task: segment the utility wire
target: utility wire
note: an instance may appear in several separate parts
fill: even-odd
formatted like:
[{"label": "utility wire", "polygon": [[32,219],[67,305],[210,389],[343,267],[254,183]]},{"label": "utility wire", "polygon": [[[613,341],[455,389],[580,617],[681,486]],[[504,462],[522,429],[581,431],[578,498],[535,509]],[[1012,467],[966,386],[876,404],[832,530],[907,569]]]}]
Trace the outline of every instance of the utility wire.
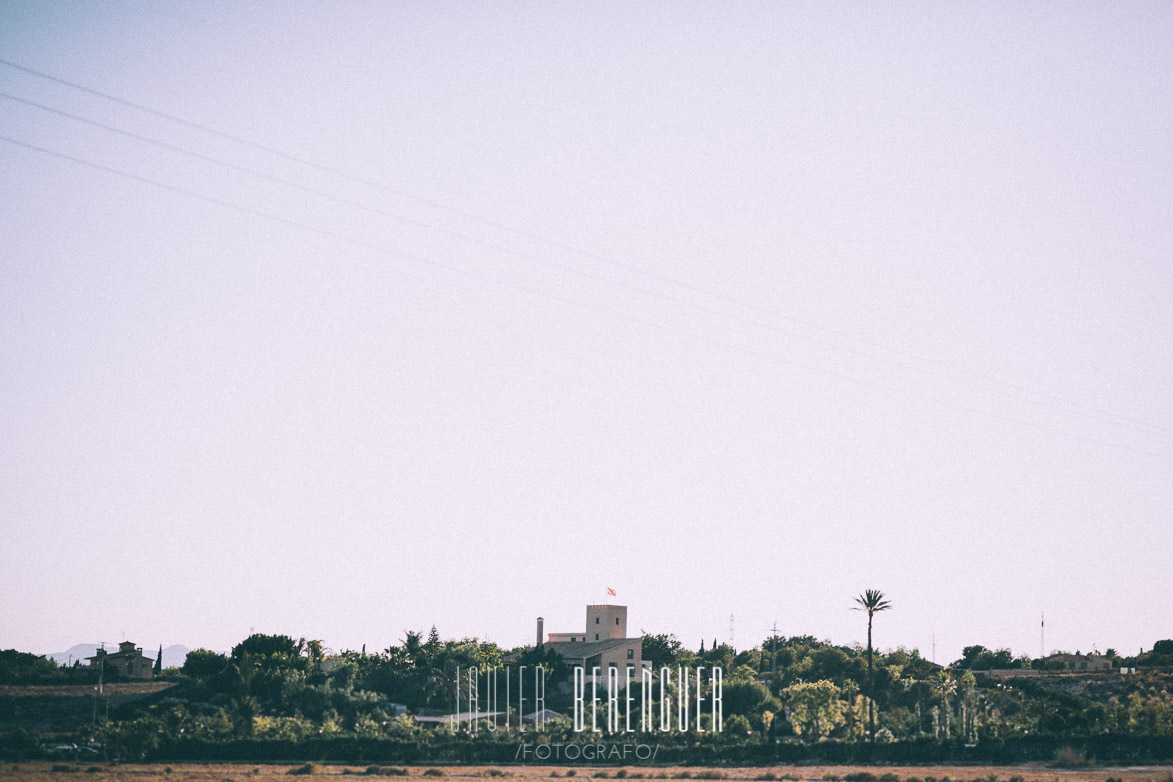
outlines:
[{"label": "utility wire", "polygon": [[[273,147],[224,132],[200,123],[170,114],[1,58],[0,64],[134,109],[229,141],[291,161],[376,190],[417,201],[424,204],[507,232],[562,249],[593,261],[626,270],[697,294],[714,298],[744,309],[750,309],[818,331],[852,341],[985,382],[1049,400],[1057,408],[1103,422],[1122,426],[1130,425],[1173,435],[1173,428],[1130,417],[1027,387],[996,377],[954,366],[946,362],[921,357],[906,351],[811,322],[719,292],[709,290],[675,278],[602,256],[567,243],[523,230],[357,176],[308,159],[289,154]],[[800,338],[877,360],[886,360],[839,345],[792,332],[784,332]],[[448,230],[425,224],[428,227],[454,235]],[[925,370],[898,364],[905,368],[921,371]],[[1041,405],[1038,401],[1012,397]],[[1095,414],[1078,413],[1081,409]]]},{"label": "utility wire", "polygon": [[[87,93],[175,123],[210,134],[237,144],[261,151],[342,177],[351,178],[348,174],[296,156],[288,154],[277,149],[217,130],[208,126],[170,114],[70,81],[0,58],[0,64]],[[355,178],[354,181],[370,184]]]},{"label": "utility wire", "polygon": [[[728,349],[736,350],[770,363],[781,362],[854,383],[872,386],[900,396],[909,396],[907,391],[875,381],[747,348],[702,334],[682,330],[545,291],[504,281],[488,275],[390,248],[306,223],[135,174],[1,135],[0,141],[70,162],[264,219],[273,221],[342,242],[413,262],[459,274],[476,276],[495,285],[520,291],[598,314],[605,314],[692,340],[699,340]],[[1099,439],[966,405],[924,393],[912,393],[915,397],[949,407],[1105,447],[1120,449],[1157,459],[1171,459],[1171,456],[1138,449],[1125,444]]]},{"label": "utility wire", "polygon": [[[235,171],[406,224],[438,232],[460,240],[559,269],[584,278],[602,281],[629,291],[698,310],[710,315],[743,322],[755,327],[803,340],[823,347],[890,364],[903,369],[954,382],[965,384],[962,380],[941,375],[929,369],[882,356],[875,356],[854,348],[783,328],[774,324],[692,302],[687,302],[661,291],[647,289],[541,256],[521,251],[457,231],[371,206],[319,189],[157,139],[0,91],[0,97],[183,155]],[[1111,425],[1143,430],[1138,424],[1111,414],[1100,415],[1061,405],[1045,402],[985,386],[975,386],[1025,403],[1049,406],[1064,412]],[[1162,429],[1153,425],[1143,424],[1148,428]]]},{"label": "utility wire", "polygon": [[[423,229],[432,230],[469,243],[550,266],[587,279],[597,280],[633,292],[683,306],[693,306],[708,314],[734,319],[745,320],[736,315],[700,305],[691,305],[669,294],[644,288],[541,256],[504,246],[467,234],[345,198],[329,192],[198,152],[151,137],[136,133],[0,91],[0,97],[39,109],[171,151],[284,186],[373,214]],[[779,330],[783,333],[805,339],[812,339],[800,334]],[[771,328],[769,324],[746,321],[764,328]],[[832,347],[837,347],[829,343],[820,343]]]}]

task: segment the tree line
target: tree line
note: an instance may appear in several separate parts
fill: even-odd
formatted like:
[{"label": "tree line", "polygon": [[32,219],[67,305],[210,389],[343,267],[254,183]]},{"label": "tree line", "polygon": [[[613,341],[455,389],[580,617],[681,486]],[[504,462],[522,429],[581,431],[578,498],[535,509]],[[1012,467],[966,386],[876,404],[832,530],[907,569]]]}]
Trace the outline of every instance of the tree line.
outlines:
[{"label": "tree line", "polygon": [[[811,745],[827,742],[862,744],[977,744],[1059,737],[1173,735],[1173,640],[1159,641],[1148,655],[1116,660],[1138,673],[1067,677],[1000,677],[991,671],[1039,667],[1041,661],[1013,657],[1008,650],[969,646],[955,662],[943,667],[904,647],[882,651],[872,645],[873,622],[891,606],[882,593],[870,589],[857,598],[856,607],[868,617],[868,645],[838,645],[809,636],[771,636],[745,651],[717,642],[691,650],[672,634],[644,634],[641,654],[653,667],[719,665],[724,669],[724,732],[674,739],[689,745]],[[458,670],[508,665],[546,666],[548,673],[547,708],[567,714],[571,693],[557,684],[569,678],[571,670],[557,653],[542,646],[505,649],[480,638],[442,639],[434,626],[429,633],[409,631],[400,643],[377,652],[353,651],[330,655],[319,640],[253,633],[224,654],[202,649],[189,653],[182,667],[160,672],[177,683],[157,696],[130,703],[76,728],[77,741],[98,743],[121,756],[149,756],[165,747],[267,742],[361,741],[420,748],[467,740],[465,725],[424,726],[412,716],[452,712]],[[82,674],[41,657],[9,650],[0,653],[0,682],[51,682]],[[547,725],[550,736],[573,740],[568,718]]]}]

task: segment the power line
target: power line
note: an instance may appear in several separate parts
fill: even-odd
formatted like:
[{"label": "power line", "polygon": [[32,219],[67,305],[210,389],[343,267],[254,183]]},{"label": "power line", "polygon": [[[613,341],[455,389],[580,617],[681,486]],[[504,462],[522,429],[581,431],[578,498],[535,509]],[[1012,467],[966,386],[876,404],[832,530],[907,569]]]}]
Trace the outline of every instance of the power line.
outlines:
[{"label": "power line", "polygon": [[352,178],[343,172],[332,169],[308,160],[291,155],[274,148],[217,130],[206,125],[156,110],[146,106],[64,79],[4,59],[0,59],[1,64],[24,72],[137,110],[248,147],[340,176]]},{"label": "power line", "polygon": [[[626,290],[683,306],[690,306],[708,314],[744,321],[765,328],[771,328],[770,324],[762,324],[744,319],[736,315],[696,304],[690,305],[666,293],[644,288],[584,270],[572,265],[553,261],[546,257],[523,252],[440,226],[367,205],[321,190],[201,153],[151,137],[136,133],[6,93],[0,91],[0,97],[11,100],[184,155],[256,177],[266,181],[282,185],[364,211],[417,227],[435,231],[466,242],[549,266],[589,279],[599,280]],[[806,337],[773,327],[777,331],[801,338]]]},{"label": "power line", "polygon": [[[572,265],[552,261],[545,257],[522,252],[455,231],[373,207],[249,167],[243,166],[160,140],[3,92],[0,97],[10,100],[161,148],[322,198],[421,228],[433,230],[476,245],[524,258],[586,278],[598,280],[627,290],[682,306],[689,306],[707,314],[740,321],[756,327],[805,340],[822,346],[845,351],[866,358],[874,358],[858,350],[784,329],[777,326],[694,303],[687,303],[666,293],[647,289],[584,270]],[[1049,405],[1068,413],[1118,426],[1128,426],[1124,423],[1053,405]],[[878,359],[904,369],[939,377],[929,370],[889,359]],[[1010,398],[1030,404],[1047,404],[1002,392]]]},{"label": "power line", "polygon": [[[77,164],[153,186],[219,206],[239,211],[252,216],[274,221],[333,239],[413,262],[460,273],[469,273],[469,271],[437,261],[379,245],[312,225],[308,223],[250,207],[195,191],[190,189],[145,177],[71,155],[0,135],[0,140],[9,143]],[[576,302],[552,295],[564,304]],[[489,277],[489,281],[498,282]]]},{"label": "power line", "polygon": [[237,211],[297,228],[332,239],[427,266],[460,274],[476,276],[495,285],[510,288],[596,313],[606,314],[693,340],[700,340],[771,362],[781,362],[854,383],[867,385],[900,395],[917,397],[934,403],[1028,427],[1041,431],[1106,447],[1120,449],[1155,458],[1166,459],[1171,457],[1138,449],[1124,444],[1101,440],[970,406],[926,394],[910,394],[905,390],[867,379],[749,349],[702,334],[684,331],[630,315],[529,287],[508,282],[471,270],[383,246],[294,219],[256,209],[178,186],[152,179],[1,135],[1,141],[63,160]]},{"label": "power line", "polygon": [[[370,188],[402,197],[570,252],[585,258],[631,272],[745,309],[753,310],[818,331],[888,352],[950,372],[1040,398],[1029,399],[984,387],[1019,401],[1046,406],[1103,423],[1128,428],[1138,428],[1173,436],[1173,428],[1122,415],[932,359],[924,358],[903,350],[814,323],[716,291],[712,291],[675,278],[602,256],[560,241],[529,232],[357,176],[203,124],[167,113],[1,58],[0,64],[238,144],[288,160]],[[242,167],[56,110],[6,95],[15,100],[153,143],[325,197],[356,207],[498,250],[550,264],[549,260],[505,248],[437,226],[379,210]],[[937,377],[931,370],[868,354],[852,348],[719,311],[697,306],[708,313],[740,320],[817,344]],[[634,291],[684,304],[677,299],[586,272],[566,264],[552,264],[572,273],[595,277]]]}]

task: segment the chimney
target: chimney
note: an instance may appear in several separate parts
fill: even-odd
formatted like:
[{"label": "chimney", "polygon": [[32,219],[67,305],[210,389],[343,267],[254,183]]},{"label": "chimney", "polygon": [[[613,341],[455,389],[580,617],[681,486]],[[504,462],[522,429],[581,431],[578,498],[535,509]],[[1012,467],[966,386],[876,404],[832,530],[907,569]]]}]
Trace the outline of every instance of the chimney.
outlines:
[{"label": "chimney", "polygon": [[543,617],[538,617],[537,620],[536,646],[541,648],[544,638],[544,621]]}]

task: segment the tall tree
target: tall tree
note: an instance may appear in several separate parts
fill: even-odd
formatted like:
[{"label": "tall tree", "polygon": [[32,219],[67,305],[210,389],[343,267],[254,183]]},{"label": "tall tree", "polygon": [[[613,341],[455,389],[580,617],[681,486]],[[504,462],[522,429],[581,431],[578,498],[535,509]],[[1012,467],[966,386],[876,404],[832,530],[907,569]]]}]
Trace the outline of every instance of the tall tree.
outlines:
[{"label": "tall tree", "polygon": [[891,604],[885,598],[883,593],[878,590],[868,589],[854,599],[858,605],[852,609],[865,611],[868,616],[867,648],[868,684],[868,740],[874,742],[875,737],[874,714],[873,702],[874,698],[873,654],[872,635],[872,626],[874,614],[890,608]]},{"label": "tall tree", "polygon": [[643,660],[651,662],[654,668],[670,665],[675,665],[679,660],[682,650],[682,644],[674,635],[668,634],[649,635],[643,634],[641,655]]},{"label": "tall tree", "polygon": [[844,722],[843,704],[840,698],[841,691],[835,684],[827,680],[821,680],[816,682],[798,682],[783,689],[778,695],[783,705],[789,707],[790,721],[794,731],[806,740],[816,740],[827,737]]},{"label": "tall tree", "polygon": [[938,672],[935,687],[942,700],[941,710],[944,718],[944,733],[946,741],[951,738],[951,726],[952,706],[948,697],[957,690],[957,677],[947,669]]},{"label": "tall tree", "polygon": [[405,637],[402,647],[406,656],[408,661],[414,666],[423,664],[424,648],[421,634],[414,631],[405,631]]},{"label": "tall tree", "polygon": [[162,662],[162,648],[161,644],[160,644],[157,656],[154,665],[153,670],[153,674],[157,676],[161,674],[163,669]]},{"label": "tall tree", "polygon": [[320,671],[321,665],[325,658],[325,649],[322,641],[317,638],[306,641],[305,647],[306,653],[310,662],[312,671]]}]

